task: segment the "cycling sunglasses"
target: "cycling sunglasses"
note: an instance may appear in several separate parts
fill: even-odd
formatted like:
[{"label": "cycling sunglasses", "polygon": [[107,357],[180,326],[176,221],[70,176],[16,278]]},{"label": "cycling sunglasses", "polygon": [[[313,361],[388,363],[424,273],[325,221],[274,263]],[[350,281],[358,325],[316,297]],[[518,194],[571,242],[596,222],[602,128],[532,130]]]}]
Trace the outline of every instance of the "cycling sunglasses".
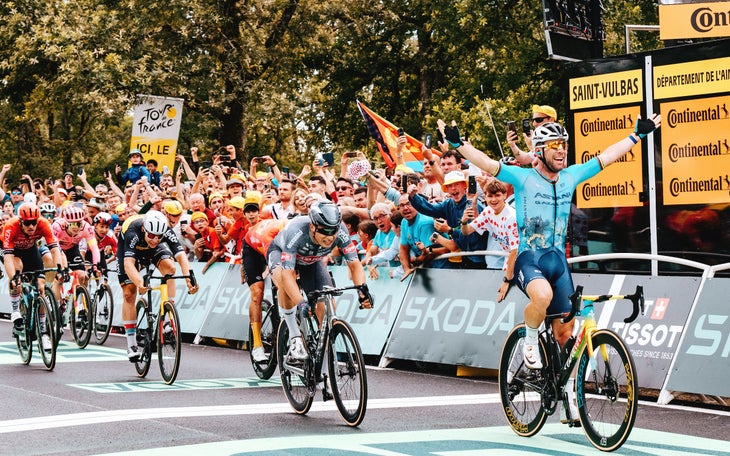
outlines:
[{"label": "cycling sunglasses", "polygon": [[145,232],[145,234],[148,238],[152,240],[160,238],[164,235],[160,234],[154,234],[147,232]]},{"label": "cycling sunglasses", "polygon": [[33,226],[37,225],[38,221],[39,220],[22,220],[22,224],[27,227],[28,226]]},{"label": "cycling sunglasses", "polygon": [[315,226],[315,231],[320,234],[326,236],[333,236],[338,233],[339,227],[334,227],[334,228],[319,226]]},{"label": "cycling sunglasses", "polygon": [[548,141],[543,144],[544,147],[548,149],[552,149],[557,150],[562,147],[565,150],[567,150],[567,142],[563,140],[551,140],[553,141]]},{"label": "cycling sunglasses", "polygon": [[81,226],[81,222],[70,222],[69,221],[68,226],[74,228],[79,228]]}]

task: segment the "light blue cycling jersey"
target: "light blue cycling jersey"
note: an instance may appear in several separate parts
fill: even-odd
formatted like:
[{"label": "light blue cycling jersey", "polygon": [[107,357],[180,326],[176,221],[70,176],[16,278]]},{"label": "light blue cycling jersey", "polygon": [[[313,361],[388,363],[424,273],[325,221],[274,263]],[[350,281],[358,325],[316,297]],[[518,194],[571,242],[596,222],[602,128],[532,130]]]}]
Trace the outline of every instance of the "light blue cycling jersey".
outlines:
[{"label": "light blue cycling jersey", "polygon": [[594,158],[585,163],[572,165],[560,171],[557,180],[553,182],[543,176],[535,169],[501,165],[496,176],[499,180],[514,185],[516,216],[520,238],[518,254],[524,251],[551,247],[555,247],[564,252],[565,248],[566,235],[573,193],[580,183],[596,175],[602,168],[598,158]]}]

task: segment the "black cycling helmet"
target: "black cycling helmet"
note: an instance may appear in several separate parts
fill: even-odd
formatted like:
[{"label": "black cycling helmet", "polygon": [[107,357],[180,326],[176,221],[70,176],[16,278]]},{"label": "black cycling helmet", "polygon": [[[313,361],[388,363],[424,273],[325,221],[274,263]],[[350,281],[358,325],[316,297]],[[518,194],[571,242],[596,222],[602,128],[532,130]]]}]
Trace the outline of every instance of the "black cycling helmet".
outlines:
[{"label": "black cycling helmet", "polygon": [[333,203],[325,201],[317,201],[312,204],[309,209],[309,215],[311,223],[323,234],[333,235],[337,233],[342,221],[342,216],[338,207]]}]

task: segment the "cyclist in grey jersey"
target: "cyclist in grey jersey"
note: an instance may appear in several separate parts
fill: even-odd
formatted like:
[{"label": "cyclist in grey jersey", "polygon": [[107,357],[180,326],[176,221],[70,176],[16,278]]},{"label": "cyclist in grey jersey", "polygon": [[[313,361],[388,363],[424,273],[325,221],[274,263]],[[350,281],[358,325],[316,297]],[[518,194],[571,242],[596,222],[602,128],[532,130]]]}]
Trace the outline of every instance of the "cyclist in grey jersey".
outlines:
[{"label": "cyclist in grey jersey", "polygon": [[[439,118],[438,127],[448,142],[473,164],[515,187],[517,221],[520,233],[520,244],[515,265],[515,277],[520,288],[530,299],[525,311],[526,336],[523,351],[525,363],[529,369],[542,369],[542,361],[538,344],[538,330],[549,309],[551,314],[565,312],[569,303],[568,297],[573,291],[573,285],[564,252],[565,246],[565,235],[573,192],[579,183],[593,176],[625,155],[640,140],[660,126],[662,117],[653,113],[649,120],[638,119],[634,132],[627,137],[607,147],[595,158],[585,163],[569,166],[567,153],[569,136],[566,130],[558,123],[548,123],[536,128],[533,137],[533,145],[538,159],[533,168],[527,169],[511,166],[503,166],[468,143],[463,142],[455,123],[450,128]],[[556,318],[553,322],[554,335],[563,346],[571,335],[572,323],[562,323]]]},{"label": "cyclist in grey jersey", "polygon": [[[308,356],[301,337],[301,332],[296,321],[296,310],[299,305],[306,306],[307,298],[301,294],[297,279],[299,273],[303,290],[307,292],[333,285],[323,258],[335,248],[339,247],[348,266],[353,283],[359,286],[358,295],[361,306],[367,308],[372,307],[372,298],[367,287],[364,269],[358,258],[356,249],[344,224],[338,207],[331,202],[316,202],[310,207],[308,216],[300,216],[292,219],[273,240],[267,252],[267,261],[273,282],[279,291],[277,295],[282,318],[286,322],[291,340],[287,357],[289,363],[306,360]],[[320,320],[323,312],[318,307],[317,314]]]}]

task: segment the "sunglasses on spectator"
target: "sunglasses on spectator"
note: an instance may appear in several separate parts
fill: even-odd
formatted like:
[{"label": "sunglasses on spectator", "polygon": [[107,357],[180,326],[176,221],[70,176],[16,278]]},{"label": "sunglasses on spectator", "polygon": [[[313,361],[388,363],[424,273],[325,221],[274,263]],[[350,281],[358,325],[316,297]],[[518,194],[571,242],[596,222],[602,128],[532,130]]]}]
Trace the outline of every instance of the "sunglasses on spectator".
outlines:
[{"label": "sunglasses on spectator", "polygon": [[19,191],[12,191],[12,195],[19,195],[22,193]]},{"label": "sunglasses on spectator", "polygon": [[33,226],[37,225],[38,221],[39,220],[22,220],[22,224],[27,227],[28,226]]},{"label": "sunglasses on spectator", "polygon": [[339,191],[345,191],[350,189],[350,187],[344,186],[343,186],[336,187],[336,190]]},{"label": "sunglasses on spectator", "polygon": [[315,226],[315,231],[320,234],[326,236],[334,236],[338,231],[339,227],[332,228],[319,226]]},{"label": "sunglasses on spectator", "polygon": [[532,122],[537,123],[541,123],[545,121],[549,117],[534,117],[533,119],[532,117]]},{"label": "sunglasses on spectator", "polygon": [[551,141],[546,141],[543,145],[545,148],[557,150],[562,147],[565,150],[567,150],[567,142],[562,140],[555,140]]}]

